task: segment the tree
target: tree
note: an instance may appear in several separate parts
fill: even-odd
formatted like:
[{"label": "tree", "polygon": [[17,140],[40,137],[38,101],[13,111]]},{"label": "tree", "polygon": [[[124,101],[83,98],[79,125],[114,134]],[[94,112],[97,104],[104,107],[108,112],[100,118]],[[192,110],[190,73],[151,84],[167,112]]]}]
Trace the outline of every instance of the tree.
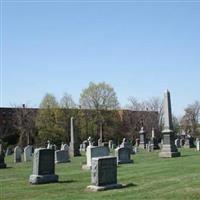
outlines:
[{"label": "tree", "polygon": [[72,96],[67,93],[65,93],[61,99],[60,103],[60,107],[63,108],[69,109],[74,108],[76,108],[76,104],[73,99]]},{"label": "tree", "polygon": [[22,146],[29,145],[27,144],[32,144],[36,134],[35,119],[36,114],[36,110],[34,109],[29,108],[27,109],[24,103],[21,108],[21,106],[16,106],[14,109],[14,118],[13,116],[14,122],[14,127],[18,130],[19,136],[19,140],[18,144]]},{"label": "tree", "polygon": [[53,95],[49,93],[47,93],[43,98],[41,102],[39,107],[43,109],[46,108],[58,108],[59,106],[59,105],[54,95]]},{"label": "tree", "polygon": [[159,119],[159,130],[157,131],[161,131],[163,127],[163,104],[162,100],[158,97],[152,97],[146,101],[142,101],[140,102],[134,97],[132,96],[128,98],[129,104],[128,103],[127,108],[133,111],[154,111],[158,113],[158,120],[157,118],[153,119],[151,119],[151,123],[155,124],[155,121],[156,123]]},{"label": "tree", "polygon": [[90,82],[89,87],[83,90],[80,96],[80,101],[81,107],[86,109],[105,110],[110,110],[119,108],[119,103],[115,92],[113,88],[108,84],[107,84],[104,82],[96,84],[92,82]]},{"label": "tree", "polygon": [[190,133],[191,135],[191,133],[195,135],[196,134],[198,134],[198,126],[200,115],[200,102],[198,101],[196,101],[192,104],[188,105],[185,109],[185,113],[181,120],[181,127],[186,133]]},{"label": "tree", "polygon": [[44,145],[47,140],[49,140],[54,143],[56,144],[60,144],[63,140],[64,142],[65,134],[65,129],[60,124],[60,119],[62,115],[62,114],[56,99],[52,94],[47,93],[42,100],[40,104],[40,109],[37,116],[36,121],[36,125],[38,129],[38,134],[40,143]]}]

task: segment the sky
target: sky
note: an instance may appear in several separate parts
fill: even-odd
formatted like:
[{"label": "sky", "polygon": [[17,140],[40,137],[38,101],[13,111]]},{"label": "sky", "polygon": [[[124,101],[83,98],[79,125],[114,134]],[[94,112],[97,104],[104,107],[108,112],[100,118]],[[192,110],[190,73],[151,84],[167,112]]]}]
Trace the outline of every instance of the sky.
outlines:
[{"label": "sky", "polygon": [[200,1],[134,1],[128,0],[120,1],[102,0],[46,1],[26,0],[22,1],[12,0],[1,0],[1,101],[1,106],[6,107],[25,103],[30,106],[37,107],[47,92],[54,94],[59,101],[65,92],[71,94],[78,103],[80,94],[84,88],[88,87],[90,80],[96,83],[104,81],[114,87],[122,108],[128,103],[128,97],[133,96],[142,101],[154,97],[162,98],[166,89],[171,90],[172,110],[177,115],[183,114],[185,107],[196,100],[200,100]]}]

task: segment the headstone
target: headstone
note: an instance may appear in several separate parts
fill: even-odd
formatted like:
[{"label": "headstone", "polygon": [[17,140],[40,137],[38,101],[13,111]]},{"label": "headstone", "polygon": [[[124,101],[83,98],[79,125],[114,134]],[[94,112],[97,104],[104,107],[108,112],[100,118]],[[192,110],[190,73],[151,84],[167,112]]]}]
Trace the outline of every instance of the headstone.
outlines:
[{"label": "headstone", "polygon": [[121,184],[117,184],[117,158],[115,157],[107,156],[109,157],[105,157],[93,158],[92,161],[91,180],[91,185],[87,187],[89,190],[96,191],[100,191],[110,189],[121,188],[122,186]]},{"label": "headstone", "polygon": [[102,146],[102,139],[100,137],[98,140],[98,146]]},{"label": "headstone", "polygon": [[134,154],[133,150],[133,146],[132,143],[131,143],[125,138],[123,138],[123,140],[121,144],[120,143],[120,147],[128,148],[129,149],[131,154]]},{"label": "headstone", "polygon": [[14,163],[17,163],[22,161],[22,156],[21,158],[22,150],[19,146],[16,146],[14,149]]},{"label": "headstone", "polygon": [[55,163],[63,163],[70,162],[69,157],[69,152],[66,150],[59,150],[55,151]]},{"label": "headstone", "polygon": [[194,142],[194,138],[190,136],[187,136],[185,139],[184,149],[185,148],[194,148],[195,147]]},{"label": "headstone", "polygon": [[109,156],[109,151],[108,147],[100,146],[101,147],[97,146],[98,147],[92,146],[88,146],[87,149],[86,154],[87,162],[86,166],[83,166],[83,169],[90,169],[92,164],[92,158],[99,157]]},{"label": "headstone", "polygon": [[4,158],[5,156],[3,150],[2,144],[0,144],[0,170],[2,168],[6,168],[6,166]]},{"label": "headstone", "polygon": [[32,156],[33,148],[31,145],[29,145],[25,147],[24,150],[24,161],[27,162],[32,160]]},{"label": "headstone", "polygon": [[185,141],[182,137],[182,139],[180,139],[180,143],[181,147],[183,147],[185,143]]},{"label": "headstone", "polygon": [[120,164],[133,163],[133,161],[131,159],[130,149],[123,147],[117,147],[119,148],[115,149],[115,154],[117,158],[117,163]]},{"label": "headstone", "polygon": [[12,149],[9,147],[7,147],[5,155],[8,156],[12,154]]},{"label": "headstone", "polygon": [[58,182],[58,175],[55,175],[55,171],[54,154],[54,150],[50,149],[39,148],[34,151],[33,162],[33,173],[34,174],[30,175],[29,182],[33,184],[40,184],[45,183]]},{"label": "headstone", "polygon": [[109,149],[112,149],[113,141],[111,140],[110,139],[108,143]]},{"label": "headstone", "polygon": [[180,139],[178,137],[175,141],[175,144],[177,148],[181,148],[180,141]]},{"label": "headstone", "polygon": [[70,121],[71,123],[70,122],[71,127],[70,125],[71,134],[70,149],[70,155],[71,157],[80,156],[79,144],[77,142],[77,135],[74,134],[74,119],[75,118],[71,117]]},{"label": "headstone", "polygon": [[47,142],[47,149],[52,149],[52,146],[49,140]]},{"label": "headstone", "polygon": [[136,144],[134,144],[138,147],[139,147],[140,141],[140,139],[138,138],[134,141],[136,141]]},{"label": "headstone", "polygon": [[108,142],[104,142],[103,141],[102,146],[110,148],[109,147],[109,146]]},{"label": "headstone", "polygon": [[139,132],[140,138],[140,142],[139,147],[143,149],[147,148],[146,147],[146,132],[145,132],[143,127],[141,127],[141,130]]},{"label": "headstone", "polygon": [[60,151],[61,150],[69,151],[69,146],[66,144],[62,144],[61,147]]},{"label": "headstone", "polygon": [[197,140],[196,141],[196,150],[199,151],[200,151],[200,143],[199,139]]},{"label": "headstone", "polygon": [[89,144],[90,143],[86,140],[84,140],[82,144],[82,149],[81,147],[82,151],[84,151],[85,152],[87,148],[87,147]]},{"label": "headstone", "polygon": [[166,158],[174,157],[178,157],[180,156],[180,152],[178,152],[176,145],[175,147],[174,135],[172,119],[171,102],[170,95],[169,91],[167,91],[164,96],[164,103],[163,107],[164,115],[164,130],[162,131],[163,135],[163,142],[162,149],[159,155],[159,157]]}]

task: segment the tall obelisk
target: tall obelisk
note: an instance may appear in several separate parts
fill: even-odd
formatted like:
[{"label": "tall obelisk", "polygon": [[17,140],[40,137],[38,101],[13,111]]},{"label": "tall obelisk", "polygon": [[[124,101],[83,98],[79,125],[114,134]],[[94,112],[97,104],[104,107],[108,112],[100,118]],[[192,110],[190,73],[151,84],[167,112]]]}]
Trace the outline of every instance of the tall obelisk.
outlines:
[{"label": "tall obelisk", "polygon": [[71,157],[80,156],[79,146],[77,142],[77,135],[74,134],[74,119],[75,118],[71,117],[70,122],[70,130],[71,134],[69,135],[71,135],[70,148],[70,155]]},{"label": "tall obelisk", "polygon": [[174,134],[173,127],[172,116],[171,105],[170,92],[167,90],[164,95],[164,102],[163,106],[164,116],[164,130],[162,131],[163,137],[163,143],[161,151],[159,154],[159,157],[168,158],[175,157],[179,157],[180,155],[180,151],[179,153],[175,145]]}]

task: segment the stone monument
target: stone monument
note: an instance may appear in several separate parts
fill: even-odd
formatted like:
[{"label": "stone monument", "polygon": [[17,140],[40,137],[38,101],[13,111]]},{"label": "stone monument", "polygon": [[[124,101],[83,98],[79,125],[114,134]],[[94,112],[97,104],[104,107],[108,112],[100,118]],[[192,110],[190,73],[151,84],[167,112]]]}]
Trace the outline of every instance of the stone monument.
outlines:
[{"label": "stone monument", "polygon": [[66,150],[59,150],[55,151],[55,163],[63,163],[70,162],[69,156],[69,152]]},{"label": "stone monument", "polygon": [[90,184],[87,188],[90,190],[95,191],[101,191],[109,189],[121,188],[122,186],[121,184],[117,184],[117,158],[115,157],[107,156],[109,157],[105,157],[93,158],[92,161],[91,180],[91,186]]},{"label": "stone monument", "polygon": [[141,127],[141,130],[139,132],[140,137],[140,141],[139,148],[145,149],[146,147],[146,132],[144,131],[144,127]]},{"label": "stone monument", "polygon": [[30,175],[29,182],[32,184],[38,184],[47,183],[58,182],[58,175],[55,175],[55,171],[54,154],[54,150],[50,149],[38,148],[40,149],[35,149],[33,159],[33,173],[34,174]]},{"label": "stone monument", "polygon": [[122,164],[133,163],[133,160],[131,160],[131,153],[129,148],[123,147],[117,147],[119,148],[115,149],[115,154],[117,158],[117,162],[118,164]]},{"label": "stone monument", "polygon": [[80,156],[80,152],[78,143],[77,142],[77,137],[74,133],[74,119],[75,118],[71,117],[70,122],[71,137],[70,146],[70,155],[71,157]]},{"label": "stone monument", "polygon": [[161,151],[159,154],[159,157],[165,158],[178,157],[180,156],[180,152],[178,152],[177,148],[175,145],[174,135],[172,119],[171,102],[170,96],[170,92],[168,91],[166,91],[164,97],[164,105],[163,109],[164,113],[164,130],[162,131],[163,137],[163,143]]},{"label": "stone monument", "polygon": [[6,165],[4,159],[5,156],[3,150],[2,144],[0,144],[0,170],[2,168],[6,168]]},{"label": "stone monument", "polygon": [[18,146],[17,145],[14,149],[14,163],[17,163],[22,161],[21,155],[22,153],[22,149]]},{"label": "stone monument", "polygon": [[25,147],[24,150],[24,161],[27,162],[32,160],[32,155],[33,147],[30,145],[29,145]]}]

